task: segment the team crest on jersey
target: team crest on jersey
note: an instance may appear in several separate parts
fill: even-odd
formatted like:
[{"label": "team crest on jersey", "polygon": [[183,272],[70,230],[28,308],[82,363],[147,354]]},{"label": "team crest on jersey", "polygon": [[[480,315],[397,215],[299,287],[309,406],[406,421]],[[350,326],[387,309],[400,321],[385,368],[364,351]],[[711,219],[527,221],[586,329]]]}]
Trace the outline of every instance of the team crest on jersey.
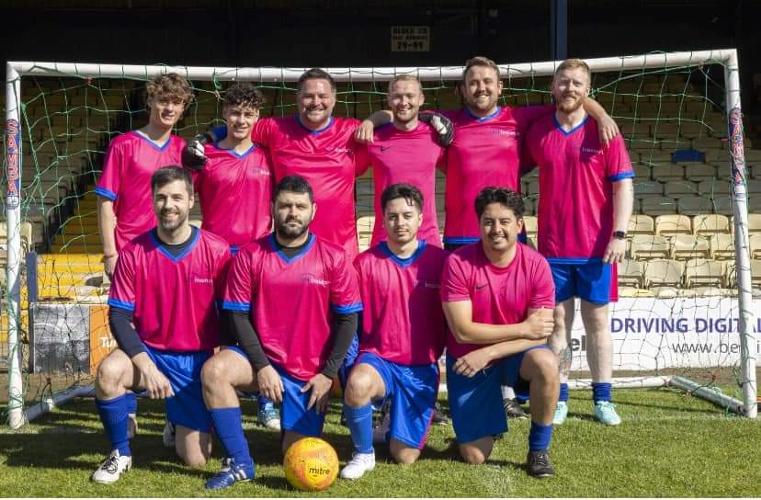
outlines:
[{"label": "team crest on jersey", "polygon": [[350,153],[352,152],[351,148],[339,146],[333,146],[335,147],[330,147],[326,148],[328,152],[345,153]]},{"label": "team crest on jersey", "polygon": [[602,149],[598,149],[590,147],[582,146],[580,151],[586,155],[592,156],[595,155],[602,153]]},{"label": "team crest on jersey", "polygon": [[311,273],[307,273],[302,276],[305,282],[310,284],[325,287],[329,286],[329,282]]},{"label": "team crest on jersey", "polygon": [[261,176],[265,176],[269,177],[270,176],[270,172],[267,168],[260,166],[255,166],[251,171],[254,175]]}]

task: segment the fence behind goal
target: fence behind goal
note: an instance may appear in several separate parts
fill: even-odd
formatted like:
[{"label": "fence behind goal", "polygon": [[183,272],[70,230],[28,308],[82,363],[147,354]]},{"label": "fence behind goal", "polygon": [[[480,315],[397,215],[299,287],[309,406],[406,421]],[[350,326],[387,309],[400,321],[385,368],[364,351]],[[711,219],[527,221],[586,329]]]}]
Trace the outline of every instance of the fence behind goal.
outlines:
[{"label": "fence behind goal", "polygon": [[[587,60],[593,70],[593,95],[619,123],[635,166],[635,213],[629,228],[627,259],[619,268],[621,300],[613,306],[614,369],[630,377],[619,382],[637,386],[671,380],[671,375],[709,376],[687,388],[702,389],[717,368],[731,375],[734,393],[713,400],[749,416],[755,416],[756,327],[752,314],[752,284],[761,285],[761,151],[743,143],[736,55],[734,49]],[[295,114],[295,81],[303,70],[280,68],[215,68],[44,63],[8,63],[6,89],[5,219],[0,227],[9,238],[1,253],[7,273],[2,284],[4,303],[0,333],[1,366],[8,378],[8,420],[13,427],[24,422],[23,405],[41,401],[43,408],[58,390],[88,385],[96,362],[114,345],[107,332],[105,297],[109,286],[102,271],[94,189],[108,142],[116,135],[143,125],[147,119],[143,102],[144,81],[163,72],[176,71],[190,79],[197,97],[176,130],[186,139],[221,121],[221,94],[232,81],[255,81],[268,98],[262,116]],[[388,80],[397,74],[415,74],[423,81],[427,108],[448,110],[461,105],[453,90],[462,73],[462,67],[328,69],[340,83],[335,115],[363,118],[384,106]],[[505,84],[502,104],[513,106],[550,104],[549,80],[557,62],[501,66]],[[356,204],[360,248],[368,246],[373,221],[371,176],[357,179]],[[526,222],[531,243],[535,242],[539,193],[537,172],[531,172],[521,181],[528,208]],[[573,333],[574,370],[583,376],[587,341],[579,323]],[[443,229],[445,178],[437,178],[437,208]],[[192,223],[200,223],[200,211],[195,207]]]}]

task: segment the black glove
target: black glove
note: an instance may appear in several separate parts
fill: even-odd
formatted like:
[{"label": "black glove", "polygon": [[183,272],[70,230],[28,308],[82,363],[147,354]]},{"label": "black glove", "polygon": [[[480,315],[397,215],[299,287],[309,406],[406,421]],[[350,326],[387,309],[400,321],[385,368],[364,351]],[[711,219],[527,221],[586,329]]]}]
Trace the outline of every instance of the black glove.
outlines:
[{"label": "black glove", "polygon": [[451,120],[438,113],[430,111],[424,111],[419,113],[418,118],[419,120],[428,124],[437,132],[437,141],[440,146],[445,147],[449,146],[454,141],[454,128]]},{"label": "black glove", "polygon": [[204,148],[206,143],[213,142],[213,138],[207,133],[196,135],[192,140],[188,142],[182,153],[182,163],[183,167],[192,170],[202,170],[207,161]]}]

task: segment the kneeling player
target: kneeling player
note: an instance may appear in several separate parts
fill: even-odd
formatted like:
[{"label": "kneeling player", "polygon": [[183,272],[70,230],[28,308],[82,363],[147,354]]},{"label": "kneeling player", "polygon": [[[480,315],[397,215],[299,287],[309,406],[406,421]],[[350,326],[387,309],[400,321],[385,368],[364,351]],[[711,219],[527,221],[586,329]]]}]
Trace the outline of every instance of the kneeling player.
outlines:
[{"label": "kneeling player", "polygon": [[447,346],[447,387],[453,424],[462,457],[469,463],[482,464],[491,454],[495,436],[507,430],[500,385],[506,383],[519,389],[528,387],[531,401],[531,424],[527,470],[531,476],[546,477],[555,474],[548,453],[552,432],[552,419],[559,387],[557,360],[545,343],[553,328],[554,287],[549,265],[542,256],[517,240],[523,226],[524,205],[520,195],[508,189],[488,187],[480,192],[475,203],[481,234],[481,241],[458,249],[447,258],[442,278],[442,301],[450,331]]},{"label": "kneeling player", "polygon": [[119,346],[99,365],[96,381],[96,402],[103,425],[112,444],[112,453],[93,474],[92,479],[100,483],[113,483],[132,466],[128,432],[128,389],[145,389],[152,399],[166,399],[168,421],[176,425],[175,447],[178,455],[190,466],[203,468],[211,452],[210,430],[211,418],[205,407],[201,390],[200,374],[203,364],[220,343],[219,320],[215,305],[224,284],[224,272],[230,256],[228,244],[219,237],[188,225],[188,214],[194,203],[192,183],[189,175],[182,167],[159,168],[152,177],[153,208],[159,223],[157,227],[139,236],[123,249],[117,263],[108,301],[110,327]]},{"label": "kneeling player", "polygon": [[241,425],[241,415],[236,390],[260,392],[281,406],[282,451],[303,436],[317,436],[321,434],[332,383],[356,331],[358,312],[362,309],[355,273],[349,264],[341,247],[320,239],[308,231],[316,210],[311,186],[301,176],[287,176],[275,186],[273,198],[274,233],[243,248],[235,258],[228,277],[223,306],[240,346],[225,348],[204,365],[202,374],[204,397],[211,414],[217,434],[229,457],[221,471],[206,482],[207,489],[220,489],[254,477],[255,469]]},{"label": "kneeling player", "polygon": [[446,327],[439,294],[441,272],[446,255],[444,250],[416,238],[422,221],[423,196],[417,188],[407,184],[393,184],[380,196],[387,241],[378,244],[360,255],[356,261],[364,310],[359,356],[350,374],[345,394],[345,411],[354,446],[353,458],[340,473],[343,479],[357,479],[375,467],[372,421],[372,401],[390,400],[390,452],[397,462],[409,464],[417,460],[426,441],[438,392],[439,374],[437,359],[441,356],[446,338]]}]

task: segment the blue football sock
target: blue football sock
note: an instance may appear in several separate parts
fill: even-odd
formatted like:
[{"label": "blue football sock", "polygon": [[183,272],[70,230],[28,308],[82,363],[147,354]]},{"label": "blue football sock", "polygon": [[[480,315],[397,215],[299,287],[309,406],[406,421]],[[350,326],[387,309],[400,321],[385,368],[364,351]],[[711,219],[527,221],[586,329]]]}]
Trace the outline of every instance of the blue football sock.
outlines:
[{"label": "blue football sock", "polygon": [[560,389],[558,401],[565,402],[567,402],[569,398],[569,388],[567,383],[561,383],[560,385]]},{"label": "blue football sock", "polygon": [[137,395],[133,392],[127,392],[125,395],[127,399],[126,400],[127,414],[137,414]]},{"label": "blue football sock", "polygon": [[106,433],[110,440],[112,445],[112,449],[118,450],[121,456],[131,456],[131,451],[129,446],[128,431],[128,415],[127,411],[128,403],[128,398],[126,394],[110,400],[100,400],[96,399],[96,405]]},{"label": "blue football sock", "polygon": [[234,459],[237,464],[249,464],[253,467],[253,461],[251,457],[248,445],[242,428],[241,411],[240,407],[224,408],[210,409],[210,412],[216,434],[225,449],[228,456]]},{"label": "blue football sock", "polygon": [[531,424],[529,436],[529,451],[547,451],[549,448],[553,431],[553,424],[543,425],[532,421]]},{"label": "blue football sock", "polygon": [[362,407],[354,408],[344,404],[344,412],[347,420],[347,424],[350,431],[356,453],[373,453],[372,410],[372,405],[369,404]]},{"label": "blue football sock", "polygon": [[595,402],[602,401],[612,401],[612,383],[592,383],[593,395],[593,399]]}]

